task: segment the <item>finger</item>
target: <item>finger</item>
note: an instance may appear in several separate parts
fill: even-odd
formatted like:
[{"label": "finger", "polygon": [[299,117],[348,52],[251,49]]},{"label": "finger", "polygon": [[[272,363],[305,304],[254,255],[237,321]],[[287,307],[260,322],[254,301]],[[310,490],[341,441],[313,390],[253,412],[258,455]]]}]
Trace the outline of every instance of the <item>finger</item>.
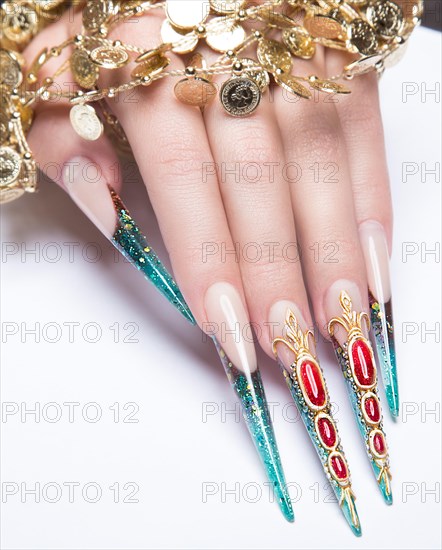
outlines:
[{"label": "finger", "polygon": [[[70,107],[56,96],[51,100],[37,104],[33,125],[28,136],[28,142],[37,162],[39,169],[51,179],[64,188],[97,226],[109,237],[115,232],[115,210],[111,203],[108,185],[119,191],[121,187],[120,173],[114,169],[118,159],[110,143],[104,136],[92,143],[81,138],[74,130],[71,124],[69,115]],[[73,31],[72,13],[65,13],[58,22],[41,32],[24,52],[28,67],[44,47],[55,46],[65,41]],[[40,81],[53,74],[53,70],[65,62],[70,54],[65,50],[60,57],[55,58],[42,68],[38,76]],[[72,75],[68,71],[64,76],[63,82],[73,82]],[[78,25],[78,16],[75,17]]]},{"label": "finger", "polygon": [[115,171],[117,158],[110,143],[104,137],[92,145],[76,135],[69,121],[69,111],[66,107],[54,106],[38,113],[28,136],[28,141],[37,162],[39,169],[64,189],[91,220],[110,240],[113,236],[116,227],[115,212],[108,186],[110,185],[118,192],[121,185],[119,173]]},{"label": "finger", "polygon": [[[74,201],[97,227],[157,288],[186,318],[193,322],[193,317],[178,287],[143,236],[118,195],[121,185],[121,178],[118,159],[108,139],[103,137],[92,143],[83,139],[74,131],[69,119],[69,106],[60,102],[57,96],[52,100],[37,106],[37,117],[29,136],[29,143],[41,170],[65,189]],[[66,40],[73,31],[72,22],[65,18],[53,27],[51,36],[42,36],[40,45],[38,41],[31,44],[25,54],[30,63],[50,37],[55,45]],[[65,49],[60,57],[44,66],[38,77],[40,81],[47,76],[51,76],[56,62],[60,65],[67,61],[69,54]],[[73,82],[72,75],[68,72],[63,75],[63,83]]]},{"label": "finger", "polygon": [[[242,286],[238,267],[234,260],[221,261],[220,255],[211,253],[212,248],[221,241],[233,246],[218,187],[217,180],[212,170],[213,161],[201,114],[198,110],[186,108],[174,100],[173,79],[166,78],[146,88],[140,87],[129,103],[123,98],[111,103],[112,109],[122,124],[128,137],[159,222],[160,228],[178,280],[201,327],[207,322],[204,300],[207,291],[215,282],[224,281],[235,287],[242,302]],[[138,21],[136,26],[121,25],[114,32],[120,39],[142,47],[150,48],[161,41],[159,30],[162,19],[160,14],[152,13]],[[182,60],[170,53],[174,68],[183,68]],[[146,139],[146,130],[150,128],[153,139]],[[127,77],[132,69],[127,67],[124,72]]]},{"label": "finger", "polygon": [[[32,147],[41,170],[65,189],[77,205],[114,246],[141,272],[188,320],[194,323],[193,316],[173,278],[158,258],[119,196],[118,192],[121,186],[121,176],[118,168],[118,159],[109,141],[103,137],[92,145],[77,136],[67,120],[66,108],[62,108],[58,111],[53,109],[39,114],[29,137],[29,142]],[[58,152],[54,161],[54,151]]]},{"label": "finger", "polygon": [[[137,90],[136,101],[128,105],[123,98],[112,104],[112,108],[124,127],[158,218],[161,231],[172,262],[177,280],[201,328],[213,337],[224,366],[244,409],[244,415],[277,496],[279,505],[287,519],[293,520],[293,514],[266,404],[266,400],[258,368],[255,347],[248,331],[250,327],[239,268],[234,256],[224,254],[222,247],[232,251],[233,244],[220,194],[212,156],[200,110],[185,107],[173,99],[174,80],[166,78],[146,88]],[[153,47],[159,43],[159,26],[161,18],[153,14],[142,19],[130,35],[124,25],[115,31],[115,37],[145,48]],[[183,68],[182,62],[171,55],[173,68]],[[260,412],[251,414],[251,410]]]},{"label": "finger", "polygon": [[217,167],[221,191],[235,245],[239,253],[239,263],[251,320],[263,349],[272,356],[272,339],[281,334],[288,309],[293,311],[305,326],[310,326],[311,321],[300,263],[284,154],[279,131],[269,94],[265,94],[258,109],[251,117],[238,119],[228,115],[220,102],[213,102],[205,111],[205,119],[211,146]]},{"label": "finger", "polygon": [[[378,90],[378,78],[374,72],[355,79],[352,83],[352,93],[337,104],[337,109],[347,149],[352,182],[356,216],[366,268],[369,293],[369,302],[374,338],[376,345],[387,398],[391,413],[396,417],[399,413],[399,397],[392,306],[392,294],[389,267],[392,233],[392,207]],[[341,55],[335,53],[328,56],[328,63],[332,71],[344,62]]]},{"label": "finger", "polygon": [[[290,126],[284,124],[284,117],[280,115],[280,124],[293,158],[297,158],[302,168],[302,176],[298,184],[292,186],[296,220],[304,253],[303,262],[317,321],[324,335],[328,332],[335,349],[337,361],[346,378],[354,414],[361,431],[363,442],[380,490],[387,504],[392,502],[387,447],[382,429],[381,409],[376,393],[376,369],[364,322],[368,309],[366,273],[364,259],[359,238],[346,145],[335,104],[318,101],[305,104],[295,112],[299,136],[294,136]],[[316,165],[320,175],[325,166],[325,162],[337,167],[334,179],[315,178],[310,167]],[[333,257],[315,259],[304,252],[317,245],[321,254],[331,246],[336,252]],[[284,113],[285,105],[280,101],[280,113]]]},{"label": "finger", "polygon": [[[341,97],[336,103],[336,108],[339,118],[348,154],[348,158],[354,195],[355,213],[358,223],[368,220],[378,221],[384,228],[389,246],[391,245],[392,217],[392,207],[381,114],[379,105],[378,78],[377,73],[373,72],[354,79],[351,84],[352,93]],[[339,52],[328,52],[327,63],[331,71],[335,71],[345,63],[345,57]]]},{"label": "finger", "polygon": [[[329,320],[339,313],[339,294],[344,289],[351,293],[356,308],[365,309],[367,304],[365,267],[360,244],[354,208],[352,188],[345,143],[334,103],[322,99],[318,102],[301,100],[289,103],[282,93],[276,95],[276,110],[285,146],[287,159],[299,164],[300,180],[291,186],[296,225],[301,245],[303,266],[316,320],[323,335],[329,337],[326,327]],[[315,66],[317,74],[323,74],[323,67]]]}]

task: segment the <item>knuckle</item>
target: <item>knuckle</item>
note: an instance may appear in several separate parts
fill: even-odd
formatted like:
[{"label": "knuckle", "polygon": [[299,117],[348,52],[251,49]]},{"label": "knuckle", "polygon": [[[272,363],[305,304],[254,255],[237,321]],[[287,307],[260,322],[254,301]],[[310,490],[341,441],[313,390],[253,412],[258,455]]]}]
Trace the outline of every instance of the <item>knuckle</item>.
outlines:
[{"label": "knuckle", "polygon": [[[356,235],[353,239],[349,237],[348,233],[344,231],[337,231],[335,227],[331,227],[325,232],[325,236],[321,239],[319,239],[312,245],[325,253],[327,258],[328,258],[327,263],[336,264],[340,269],[343,268],[351,267],[359,262],[361,253],[360,249],[360,245]],[[303,250],[304,254],[309,252],[309,250]]]},{"label": "knuckle", "polygon": [[339,158],[343,146],[337,119],[335,118],[331,119],[318,117],[314,121],[310,121],[308,125],[302,129],[297,145],[298,152],[302,157],[307,158],[319,159],[323,160]]},{"label": "knuckle", "polygon": [[289,262],[284,252],[285,246],[281,243],[271,242],[270,239],[257,242],[243,243],[241,250],[241,263],[247,266],[252,270],[254,279],[258,278],[272,281],[272,285],[281,280],[287,281],[293,273],[293,261]]},{"label": "knuckle", "polygon": [[363,136],[369,141],[383,139],[383,131],[378,103],[372,100],[365,99],[364,101],[347,110],[343,110],[341,113],[342,124],[346,126],[348,131],[357,139],[361,136]]},{"label": "knuckle", "polygon": [[[382,128],[377,80],[370,78],[362,83],[358,82],[357,87],[343,103],[338,105],[339,116],[343,125],[346,125],[350,132],[354,133],[358,132],[358,135],[366,135],[370,140],[382,134]],[[370,77],[372,75],[365,75]]]},{"label": "knuckle", "polygon": [[210,161],[210,159],[204,159],[201,148],[193,136],[185,135],[177,135],[163,134],[157,138],[157,152],[155,163],[161,166],[161,170],[167,177],[173,177],[177,183],[184,180],[190,180],[196,183],[202,181],[202,168],[204,160]]},{"label": "knuckle", "polygon": [[273,162],[278,159],[278,152],[275,146],[270,144],[269,135],[269,131],[264,126],[256,125],[246,125],[248,126],[238,127],[236,134],[236,138],[232,143],[232,148],[228,156],[234,161],[242,163],[250,163],[263,164],[269,162]]}]

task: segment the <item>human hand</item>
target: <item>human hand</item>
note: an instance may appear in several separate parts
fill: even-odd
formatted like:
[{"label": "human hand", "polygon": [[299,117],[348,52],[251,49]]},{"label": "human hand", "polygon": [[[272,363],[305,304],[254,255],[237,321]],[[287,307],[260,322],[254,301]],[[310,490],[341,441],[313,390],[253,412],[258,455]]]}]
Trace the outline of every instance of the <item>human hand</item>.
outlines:
[{"label": "human hand", "polygon": [[[288,96],[279,87],[264,95],[259,109],[249,118],[241,120],[228,117],[219,102],[210,103],[202,114],[171,99],[173,83],[169,78],[108,104],[124,128],[159,221],[160,227],[181,289],[201,329],[215,337],[235,367],[244,374],[257,372],[256,352],[248,330],[252,325],[264,350],[271,356],[273,338],[282,333],[288,308],[294,313],[303,331],[313,324],[308,303],[311,299],[315,321],[322,335],[329,338],[328,322],[341,314],[339,300],[344,289],[350,294],[353,310],[360,312],[390,304],[391,293],[388,277],[388,251],[391,241],[391,207],[377,91],[377,77],[373,72],[351,82],[351,96],[321,96],[310,102]],[[116,156],[106,137],[92,144],[81,140],[70,125],[67,106],[46,104],[40,107],[28,140],[42,169],[52,165],[54,149],[63,168],[54,178],[106,234],[113,235],[116,214],[107,187],[121,188],[121,176],[115,176]],[[122,24],[113,31],[113,38],[147,49],[158,45],[161,18],[152,13],[133,24]],[[37,37],[25,54],[30,61],[48,43],[59,44],[80,30],[79,20],[64,18]],[[349,61],[344,54],[319,49],[312,60],[302,62],[307,74],[335,74]],[[391,378],[389,405],[397,415],[397,388]],[[184,68],[183,58],[171,55],[172,68]],[[333,334],[341,345],[348,339],[344,331]],[[93,164],[101,178],[89,177]],[[112,86],[112,74],[101,85]],[[146,129],[153,138],[145,140]],[[369,305],[367,287],[372,295]],[[120,75],[130,70],[122,67]]]}]

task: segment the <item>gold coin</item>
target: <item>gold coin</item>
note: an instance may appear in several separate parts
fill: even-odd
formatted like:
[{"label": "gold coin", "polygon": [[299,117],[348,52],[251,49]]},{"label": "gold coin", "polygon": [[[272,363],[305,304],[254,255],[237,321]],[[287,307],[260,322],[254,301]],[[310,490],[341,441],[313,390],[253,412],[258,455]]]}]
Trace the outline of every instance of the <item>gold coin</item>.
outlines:
[{"label": "gold coin", "polygon": [[22,160],[19,154],[15,150],[10,147],[0,147],[0,188],[4,188],[12,185],[17,182],[22,166]]},{"label": "gold coin", "polygon": [[400,34],[400,32],[404,25],[404,18],[402,10],[397,4],[388,0],[376,0],[368,5],[366,13],[367,18],[377,34],[383,38],[390,39]]},{"label": "gold coin", "polygon": [[5,87],[9,89],[17,88],[21,84],[23,77],[22,73],[21,68],[18,62],[8,51],[4,49],[0,49],[0,85]]},{"label": "gold coin", "polygon": [[126,50],[120,47],[113,47],[103,46],[94,49],[90,54],[90,57],[93,62],[101,67],[108,69],[116,69],[123,66],[127,64],[129,60],[129,55]]},{"label": "gold coin", "polygon": [[11,202],[19,198],[23,195],[25,191],[20,187],[16,186],[18,187],[6,188],[4,189],[0,188],[0,204],[5,204],[9,202]]},{"label": "gold coin", "polygon": [[161,29],[161,35],[163,42],[172,44],[172,51],[179,54],[183,54],[192,52],[198,44],[199,39],[197,35],[192,32],[185,35],[180,34],[173,28],[171,24],[168,20],[164,20]]},{"label": "gold coin", "polygon": [[65,1],[66,0],[34,0],[34,1],[42,11],[50,11],[56,9],[56,8],[61,6]]},{"label": "gold coin", "polygon": [[235,117],[244,117],[249,115],[255,111],[259,105],[261,98],[261,92],[257,84],[252,80],[246,77],[233,77],[225,82],[221,89],[220,94],[221,102],[226,112]]},{"label": "gold coin", "polygon": [[422,19],[423,13],[424,4],[423,0],[396,0],[395,2],[402,10],[403,15],[405,19],[409,22],[413,22],[417,23]]},{"label": "gold coin", "polygon": [[246,0],[209,0],[211,8],[217,13],[222,14],[232,14],[236,12],[240,9],[244,7],[246,3]]},{"label": "gold coin", "polygon": [[303,24],[306,30],[314,37],[321,37],[329,39],[336,39],[342,37],[345,33],[343,22],[336,18],[330,15],[320,15],[306,16],[304,19]]},{"label": "gold coin", "polygon": [[99,77],[99,68],[91,60],[87,52],[81,49],[76,49],[72,54],[70,60],[70,65],[73,76],[76,82],[81,86],[87,89],[93,89]]},{"label": "gold coin", "polygon": [[263,68],[270,72],[275,72],[278,68],[287,73],[290,71],[292,66],[292,58],[290,53],[279,41],[263,39],[259,41],[257,52],[258,59]]},{"label": "gold coin", "polygon": [[14,2],[4,7],[2,11],[2,29],[5,37],[19,45],[23,45],[31,40],[38,30],[38,15],[34,8],[33,2],[27,1],[19,2]]},{"label": "gold coin", "polygon": [[131,74],[131,77],[135,79],[139,78],[148,77],[152,77],[162,72],[170,63],[170,59],[161,53],[156,51],[152,51],[150,57],[145,57],[143,61],[137,65]]},{"label": "gold coin", "polygon": [[348,27],[348,39],[351,46],[364,55],[371,55],[376,53],[378,48],[378,42],[372,26],[362,19],[354,19]]},{"label": "gold coin", "polygon": [[208,16],[210,11],[210,4],[205,0],[166,0],[166,14],[168,19],[173,26],[182,29],[192,29],[204,23]]},{"label": "gold coin", "polygon": [[269,87],[270,83],[270,77],[267,71],[263,70],[259,65],[257,61],[247,58],[242,58],[238,60],[244,67],[243,74],[252,79],[259,87],[262,93]]},{"label": "gold coin", "polygon": [[136,63],[140,63],[148,60],[154,57],[159,56],[164,56],[167,50],[166,44],[162,44],[162,45],[154,49],[148,50],[145,51],[138,56],[135,60]]},{"label": "gold coin", "polygon": [[184,79],[178,82],[175,87],[175,94],[178,100],[184,104],[202,108],[206,106],[215,96],[217,92],[215,85],[206,79],[200,78],[195,78],[191,79]]},{"label": "gold coin", "polygon": [[344,71],[347,76],[356,76],[360,75],[365,74],[374,70],[376,65],[383,59],[382,55],[377,54],[361,58],[344,67]]},{"label": "gold coin", "polygon": [[277,84],[287,91],[303,98],[310,99],[312,95],[310,91],[305,87],[298,82],[291,74],[284,74],[274,77]]},{"label": "gold coin", "polygon": [[115,9],[112,1],[108,0],[88,0],[82,12],[83,24],[86,30],[91,31],[96,31],[101,28]]},{"label": "gold coin", "polygon": [[92,106],[84,104],[79,104],[73,106],[70,112],[70,120],[73,128],[79,136],[88,141],[96,141],[102,136],[104,127],[95,110]]},{"label": "gold coin", "polygon": [[214,50],[221,53],[224,53],[230,50],[234,50],[240,46],[244,41],[246,37],[246,32],[240,24],[236,23],[235,19],[228,19],[224,17],[219,17],[211,20],[206,27],[206,43]]},{"label": "gold coin", "polygon": [[359,12],[353,7],[349,4],[344,2],[340,2],[339,5],[339,11],[335,11],[335,12],[338,16],[338,20],[341,16],[345,21],[351,21],[354,19],[359,17]]},{"label": "gold coin", "polygon": [[310,34],[302,27],[294,27],[296,28],[284,30],[282,36],[284,45],[288,48],[293,55],[305,59],[310,59],[315,54],[316,46]]},{"label": "gold coin", "polygon": [[310,82],[310,87],[316,90],[327,93],[334,94],[348,94],[352,92],[347,88],[341,84],[332,81],[316,79],[316,80]]}]

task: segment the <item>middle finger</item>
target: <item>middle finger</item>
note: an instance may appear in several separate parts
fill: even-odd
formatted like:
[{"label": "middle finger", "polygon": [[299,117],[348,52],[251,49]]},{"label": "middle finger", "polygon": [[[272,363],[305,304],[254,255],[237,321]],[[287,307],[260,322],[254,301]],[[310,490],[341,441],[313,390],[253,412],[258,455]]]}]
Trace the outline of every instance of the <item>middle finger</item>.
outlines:
[{"label": "middle finger", "polygon": [[306,324],[310,325],[310,316],[298,253],[295,228],[286,173],[285,158],[270,93],[263,95],[259,109],[249,118],[235,118],[228,115],[220,102],[214,102],[205,111],[205,121],[211,147],[218,170],[218,178],[232,236],[235,244],[251,320],[263,349],[272,357],[271,338],[282,330],[288,306],[302,316]]}]

